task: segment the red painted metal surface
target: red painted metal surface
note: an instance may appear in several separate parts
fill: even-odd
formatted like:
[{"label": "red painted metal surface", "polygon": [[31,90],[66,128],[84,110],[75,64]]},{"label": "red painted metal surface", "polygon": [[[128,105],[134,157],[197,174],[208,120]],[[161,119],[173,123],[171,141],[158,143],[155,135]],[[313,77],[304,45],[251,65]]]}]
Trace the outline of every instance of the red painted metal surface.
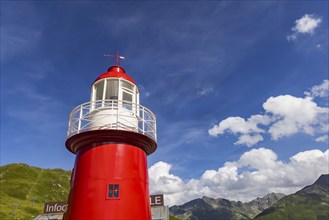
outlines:
[{"label": "red painted metal surface", "polygon": [[65,144],[68,150],[75,154],[77,153],[79,149],[89,145],[98,146],[102,145],[110,141],[116,143],[124,143],[129,144],[142,149],[149,155],[155,151],[157,147],[156,141],[152,139],[145,135],[130,131],[122,130],[117,130],[105,129],[103,130],[92,130],[76,134],[71,137],[67,139]]},{"label": "red painted metal surface", "polygon": [[136,84],[132,78],[128,75],[126,74],[124,69],[121,67],[117,66],[113,66],[108,69],[108,72],[106,72],[100,75],[94,82],[94,83],[99,80],[104,78],[115,77],[122,78],[127,80],[135,84],[136,86]]},{"label": "red painted metal surface", "polygon": [[[117,143],[111,143],[98,146],[88,145],[78,150],[76,158],[75,166],[71,181],[71,189],[68,204],[68,209],[64,216],[64,219],[88,220],[95,219],[151,219],[149,198],[147,166],[146,155],[145,151],[138,147],[129,144]],[[119,198],[107,199],[108,184],[119,184]]]}]

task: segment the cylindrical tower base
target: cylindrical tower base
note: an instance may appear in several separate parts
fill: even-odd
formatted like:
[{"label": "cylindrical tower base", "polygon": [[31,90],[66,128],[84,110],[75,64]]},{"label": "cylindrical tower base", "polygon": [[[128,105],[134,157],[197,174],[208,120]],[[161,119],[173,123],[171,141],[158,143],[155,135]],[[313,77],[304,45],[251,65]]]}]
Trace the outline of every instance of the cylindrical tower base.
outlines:
[{"label": "cylindrical tower base", "polygon": [[64,216],[64,219],[74,220],[93,219],[97,220],[106,219],[113,219],[117,220],[124,219],[151,219],[149,196],[147,165],[146,154],[144,150],[133,145],[121,143],[110,143],[97,146],[90,145],[80,148],[77,153],[75,165],[71,181],[71,187],[68,204],[68,209]]}]

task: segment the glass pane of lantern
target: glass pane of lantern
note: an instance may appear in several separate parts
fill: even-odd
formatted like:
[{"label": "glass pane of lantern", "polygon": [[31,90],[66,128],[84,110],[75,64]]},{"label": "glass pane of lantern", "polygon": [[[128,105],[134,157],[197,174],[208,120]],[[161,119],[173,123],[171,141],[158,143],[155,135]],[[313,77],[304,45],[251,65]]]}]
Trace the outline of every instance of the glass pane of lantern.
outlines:
[{"label": "glass pane of lantern", "polygon": [[105,95],[105,99],[113,99],[118,100],[118,85],[119,81],[115,79],[108,79],[107,82],[106,90]]},{"label": "glass pane of lantern", "polygon": [[95,94],[96,92],[95,100],[102,100],[103,98],[103,97],[104,81],[101,81],[96,84],[95,85]]},{"label": "glass pane of lantern", "polygon": [[132,110],[132,105],[131,101],[132,103],[132,98],[133,98],[132,94],[125,92],[121,93],[123,94],[123,99],[124,103],[123,101],[124,108],[131,110]]},{"label": "glass pane of lantern", "polygon": [[121,86],[125,89],[129,89],[127,90],[133,91],[133,85],[132,85],[129,83],[125,81],[121,81]]},{"label": "glass pane of lantern", "polygon": [[123,101],[133,102],[132,101],[132,94],[126,93],[128,92],[123,92]]}]

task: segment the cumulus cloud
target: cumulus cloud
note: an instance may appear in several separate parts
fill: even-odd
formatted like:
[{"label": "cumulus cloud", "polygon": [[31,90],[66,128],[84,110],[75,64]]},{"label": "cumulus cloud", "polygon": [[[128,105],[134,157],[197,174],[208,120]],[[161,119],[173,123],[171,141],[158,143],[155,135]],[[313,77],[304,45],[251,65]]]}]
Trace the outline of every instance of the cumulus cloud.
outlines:
[{"label": "cumulus cloud", "polygon": [[313,97],[328,97],[329,95],[329,80],[323,80],[323,81],[320,85],[316,85],[312,87],[309,91],[305,91],[304,93],[306,96]]},{"label": "cumulus cloud", "polygon": [[244,145],[250,147],[264,140],[263,134],[269,134],[272,140],[277,140],[281,138],[290,136],[298,133],[302,133],[313,136],[321,136],[315,140],[324,142],[327,140],[322,136],[328,132],[329,126],[329,108],[320,106],[314,101],[313,97],[324,97],[328,96],[328,80],[324,80],[320,85],[313,86],[310,91],[304,93],[308,96],[303,98],[291,96],[292,95],[282,95],[268,98],[263,104],[263,108],[266,112],[262,115],[253,115],[246,120],[240,117],[230,117],[220,121],[218,125],[214,125],[211,129],[208,130],[209,135],[214,136],[222,135],[226,133],[231,133],[239,137],[235,144]]},{"label": "cumulus cloud", "polygon": [[287,39],[288,41],[297,39],[297,36],[300,34],[310,34],[312,35],[317,27],[319,26],[322,21],[322,19],[316,15],[314,14],[305,14],[304,16],[299,19],[298,18],[295,22],[295,26],[293,26],[291,30],[294,32],[292,34],[287,36]]},{"label": "cumulus cloud", "polygon": [[321,136],[315,139],[317,142],[327,142],[329,138],[329,136],[328,135],[325,135]]},{"label": "cumulus cloud", "polygon": [[160,161],[155,164],[151,167],[148,170],[150,178],[150,185],[152,185],[152,190],[157,192],[158,193],[164,193],[168,192],[172,193],[176,193],[182,190],[183,185],[183,181],[178,177],[171,174],[169,172],[172,166],[172,165],[168,164],[164,162]]},{"label": "cumulus cloud", "polygon": [[263,140],[263,137],[259,134],[266,131],[258,127],[258,125],[268,125],[271,120],[268,116],[264,115],[254,115],[246,120],[240,117],[230,117],[222,121],[217,125],[210,129],[209,129],[208,133],[212,136],[216,136],[226,133],[224,132],[229,132],[239,136],[239,140],[234,144],[246,144],[247,146],[251,146]]},{"label": "cumulus cloud", "polygon": [[272,115],[272,117],[277,118],[276,122],[271,125],[268,131],[271,135],[272,139],[277,140],[282,137],[289,136],[296,133],[301,132],[308,134],[313,135],[324,120],[328,120],[325,113],[329,110],[318,106],[311,98],[300,98],[289,95],[285,95],[276,97],[271,97],[262,105],[266,112]]},{"label": "cumulus cloud", "polygon": [[259,134],[250,135],[248,134],[244,134],[240,136],[239,135],[238,141],[233,144],[238,145],[248,145],[246,146],[250,147],[258,143],[259,142],[264,140],[262,136]]},{"label": "cumulus cloud", "polygon": [[225,198],[233,200],[248,201],[271,192],[279,192],[287,194],[293,193],[304,186],[312,183],[322,174],[329,173],[328,162],[329,164],[329,150],[323,152],[317,149],[300,152],[290,158],[289,162],[286,163],[278,159],[277,154],[270,149],[262,148],[257,149],[253,149],[242,154],[238,161],[227,162],[217,170],[206,170],[200,178],[183,181],[181,178],[170,173],[172,166],[164,162],[158,162],[149,168],[150,188],[151,194],[160,193],[165,194],[165,201],[167,205],[178,205],[194,199],[204,196],[215,198]]}]

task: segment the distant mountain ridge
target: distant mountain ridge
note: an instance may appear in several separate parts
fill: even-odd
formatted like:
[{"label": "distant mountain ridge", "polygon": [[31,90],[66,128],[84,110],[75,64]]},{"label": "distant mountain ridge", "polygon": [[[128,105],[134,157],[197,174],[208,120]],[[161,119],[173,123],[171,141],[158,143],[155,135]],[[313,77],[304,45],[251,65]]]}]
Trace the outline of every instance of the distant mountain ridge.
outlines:
[{"label": "distant mountain ridge", "polygon": [[278,193],[270,193],[263,197],[245,203],[238,201],[238,202],[220,198],[219,199],[215,199],[204,197],[201,199],[196,199],[184,204],[180,206],[174,206],[170,207],[170,213],[176,217],[183,220],[186,219],[209,219],[228,220],[232,219],[243,220],[251,219],[265,209],[269,207],[280,199],[286,195]]},{"label": "distant mountain ridge", "polygon": [[246,220],[250,219],[265,220],[329,220],[329,174],[323,174],[311,185],[307,186],[295,193],[287,196],[283,194],[271,193],[261,198],[258,198],[246,203],[231,201],[224,199],[215,199],[204,197],[201,199],[196,199],[179,206],[174,206],[170,207],[170,213],[174,216],[182,220],[188,219],[195,220]]}]

